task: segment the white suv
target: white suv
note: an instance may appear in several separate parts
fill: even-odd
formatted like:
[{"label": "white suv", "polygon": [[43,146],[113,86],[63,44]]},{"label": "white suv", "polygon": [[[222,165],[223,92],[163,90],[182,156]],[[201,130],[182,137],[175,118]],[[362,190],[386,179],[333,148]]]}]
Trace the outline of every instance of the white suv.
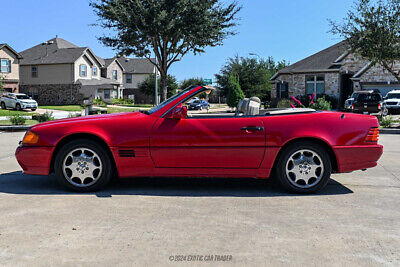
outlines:
[{"label": "white suv", "polygon": [[9,93],[2,96],[0,102],[1,108],[4,109],[10,108],[15,109],[19,111],[25,109],[30,109],[34,112],[38,107],[38,105],[36,101],[31,99],[30,97],[25,94],[13,93]]},{"label": "white suv", "polygon": [[385,98],[384,103],[386,106],[389,114],[395,112],[399,112],[400,110],[400,90],[392,90],[387,94]]}]

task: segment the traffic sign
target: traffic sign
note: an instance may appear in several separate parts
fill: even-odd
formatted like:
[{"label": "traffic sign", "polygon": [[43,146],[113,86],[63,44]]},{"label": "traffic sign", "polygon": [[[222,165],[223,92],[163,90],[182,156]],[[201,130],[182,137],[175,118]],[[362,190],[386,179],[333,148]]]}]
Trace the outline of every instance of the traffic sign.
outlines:
[{"label": "traffic sign", "polygon": [[212,79],[203,79],[203,85],[212,85]]}]

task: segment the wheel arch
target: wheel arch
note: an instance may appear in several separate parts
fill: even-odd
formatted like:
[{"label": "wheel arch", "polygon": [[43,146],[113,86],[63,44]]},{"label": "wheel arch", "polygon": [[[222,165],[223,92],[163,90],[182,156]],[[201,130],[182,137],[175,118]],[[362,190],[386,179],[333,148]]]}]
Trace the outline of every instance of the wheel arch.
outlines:
[{"label": "wheel arch", "polygon": [[313,137],[302,137],[300,138],[295,138],[290,140],[283,145],[280,149],[274,161],[273,168],[271,169],[275,170],[277,164],[279,159],[282,155],[282,154],[287,147],[295,143],[298,143],[306,141],[314,143],[320,146],[326,150],[328,154],[331,161],[332,167],[332,172],[337,174],[338,170],[338,165],[336,156],[333,149],[332,148],[325,140],[319,138]]},{"label": "wheel arch", "polygon": [[54,168],[55,160],[57,154],[63,146],[71,141],[78,139],[87,139],[92,140],[100,144],[106,151],[112,160],[112,167],[117,171],[115,159],[111,150],[107,142],[102,138],[95,134],[91,133],[74,133],[63,137],[63,138],[58,141],[53,152],[50,165],[50,169],[49,172],[52,173],[54,172]]}]

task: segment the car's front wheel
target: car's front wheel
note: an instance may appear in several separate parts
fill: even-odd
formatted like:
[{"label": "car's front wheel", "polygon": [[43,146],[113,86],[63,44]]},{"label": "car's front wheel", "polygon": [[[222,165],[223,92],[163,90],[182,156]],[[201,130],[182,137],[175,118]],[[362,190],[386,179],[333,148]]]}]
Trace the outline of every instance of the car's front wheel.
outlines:
[{"label": "car's front wheel", "polygon": [[32,108],[34,109],[31,109],[31,111],[36,111],[36,108]]},{"label": "car's front wheel", "polygon": [[21,111],[22,110],[21,105],[17,103],[15,107],[17,111]]},{"label": "car's front wheel", "polygon": [[111,159],[105,148],[96,142],[88,139],[79,139],[68,143],[61,148],[57,154],[55,160],[55,172],[58,182],[62,185],[74,191],[83,192],[96,191],[104,187],[110,180],[112,176],[112,168]]},{"label": "car's front wheel", "polygon": [[281,185],[288,191],[298,193],[312,193],[320,190],[325,187],[329,180],[332,170],[330,158],[324,148],[312,142],[305,141],[307,142],[300,142],[291,144],[283,150],[276,166],[276,176]]}]

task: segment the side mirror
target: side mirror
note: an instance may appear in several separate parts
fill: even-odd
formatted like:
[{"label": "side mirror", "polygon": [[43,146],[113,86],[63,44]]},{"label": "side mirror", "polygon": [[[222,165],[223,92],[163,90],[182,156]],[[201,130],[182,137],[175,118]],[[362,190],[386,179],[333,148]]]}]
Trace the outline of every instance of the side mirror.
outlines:
[{"label": "side mirror", "polygon": [[165,116],[165,118],[172,119],[180,120],[181,119],[186,119],[187,117],[187,107],[185,106],[178,106],[174,108]]}]

